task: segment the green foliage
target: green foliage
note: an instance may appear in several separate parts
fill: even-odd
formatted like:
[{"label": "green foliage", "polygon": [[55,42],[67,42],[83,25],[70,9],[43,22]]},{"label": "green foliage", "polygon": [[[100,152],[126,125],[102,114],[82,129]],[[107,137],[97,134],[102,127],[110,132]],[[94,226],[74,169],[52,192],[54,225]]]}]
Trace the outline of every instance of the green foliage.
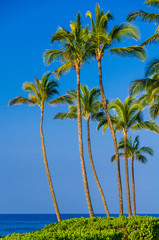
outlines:
[{"label": "green foliage", "polygon": [[159,22],[159,14],[150,13],[144,12],[146,11],[138,10],[140,11],[130,13],[127,18],[127,19],[129,22],[132,21],[136,20],[140,17],[142,21],[146,21],[150,22],[157,23]]},{"label": "green foliage", "polygon": [[[140,19],[143,21],[149,22],[150,23],[154,23],[156,26],[159,22],[159,14],[157,13],[149,13],[142,10],[138,10],[140,11],[135,11],[131,13],[127,16],[127,21],[132,22],[130,21],[134,21]],[[155,32],[158,32],[154,34],[150,37],[140,46],[144,46],[148,44],[149,43],[157,43],[159,40],[159,35],[158,30],[159,32],[159,26],[158,26]],[[148,6],[152,6],[157,8],[158,10],[159,4],[159,0],[146,0],[145,3]]]},{"label": "green foliage", "polygon": [[144,216],[146,217],[135,216],[137,217],[129,217],[131,218],[123,217],[114,218],[112,217],[108,218],[104,217],[103,218],[97,217],[91,218],[69,219],[71,220],[62,221],[59,223],[50,224],[40,231],[37,231],[24,234],[14,234],[10,236],[5,236],[4,240],[53,240],[63,240],[61,239],[70,240],[151,240],[149,239],[158,240],[159,238],[159,219],[151,217]]},{"label": "green foliage", "polygon": [[73,103],[68,95],[64,95],[59,97],[55,99],[53,99],[55,95],[58,95],[59,93],[57,89],[58,88],[58,84],[57,80],[50,80],[51,73],[49,72],[45,72],[47,73],[44,73],[41,80],[38,80],[35,76],[35,80],[33,84],[33,82],[25,82],[23,85],[23,90],[29,92],[28,98],[25,98],[20,96],[16,97],[9,102],[9,106],[17,105],[18,104],[37,105],[40,107],[44,107],[48,104],[51,105],[67,103]]},{"label": "green foliage", "polygon": [[[145,121],[143,120],[142,111],[144,107],[135,99],[129,96],[129,98],[128,96],[123,104],[120,99],[116,99],[116,100],[111,102],[107,105],[109,110],[113,109],[114,113],[110,115],[111,117],[112,123],[114,127],[115,132],[120,131],[127,131],[131,129],[132,130],[140,130],[144,129],[145,130],[150,130],[159,133],[159,127],[157,123],[155,122],[149,121]],[[98,131],[102,126],[103,128],[103,134],[108,127],[108,122],[106,118],[102,119],[100,123],[98,124],[97,129]]]},{"label": "green foliage", "polygon": [[85,61],[88,62],[88,58],[90,57],[90,46],[89,41],[90,37],[88,29],[88,27],[83,28],[81,22],[81,17],[80,13],[78,13],[76,19],[76,21],[70,23],[70,31],[68,31],[60,27],[58,29],[52,36],[51,39],[51,43],[58,42],[59,44],[59,50],[55,49],[46,50],[46,51],[43,56],[44,60],[44,62],[48,65],[52,63],[53,61],[57,60],[63,63],[62,64],[62,65],[54,71],[55,74],[58,79],[62,74],[74,69],[80,68],[81,66]]},{"label": "green foliage", "polygon": [[[81,91],[80,96],[81,108],[81,112],[82,116],[85,120],[89,120],[91,119],[93,121],[97,120],[101,120],[104,116],[104,114],[101,110],[102,106],[103,105],[101,101],[99,101],[100,95],[100,90],[97,88],[93,88],[90,90],[89,91],[88,86],[84,85],[80,85],[80,89]],[[74,90],[69,90],[67,93],[68,98],[70,99],[70,104],[68,101],[69,107],[69,112],[63,113],[59,113],[55,114],[54,119],[62,120],[65,119],[69,119],[76,120],[77,118],[77,92]]]},{"label": "green foliage", "polygon": [[137,28],[131,24],[127,23],[123,23],[118,25],[115,25],[109,33],[108,30],[108,25],[109,21],[113,19],[112,15],[110,12],[104,13],[104,11],[100,10],[100,6],[98,4],[96,7],[96,17],[95,21],[93,20],[91,12],[89,11],[85,14],[90,18],[91,22],[91,39],[90,37],[91,50],[92,56],[93,56],[97,59],[101,59],[107,51],[113,54],[120,55],[124,57],[129,56],[134,56],[142,60],[144,60],[146,56],[145,55],[145,50],[140,46],[121,47],[117,48],[112,48],[112,45],[120,42],[127,38],[132,38],[136,40],[140,39],[139,38],[139,34]]},{"label": "green foliage", "polygon": [[[140,149],[139,144],[140,146],[139,136],[136,136],[133,142],[131,136],[127,139],[127,140],[127,157],[133,159],[133,160],[135,159],[141,162],[141,163],[145,163],[147,162],[147,158],[142,154],[150,154],[148,155],[153,156],[153,150],[149,147],[141,147]],[[118,146],[118,150],[120,150],[124,151],[124,138],[123,138],[119,141]],[[124,153],[122,152],[123,153],[119,153],[119,156],[123,158],[124,158]],[[111,161],[112,163],[115,159],[115,155],[113,155],[111,159]]]},{"label": "green foliage", "polygon": [[146,75],[144,76],[148,77],[156,75],[154,74],[159,74],[159,57],[154,58],[152,61],[151,60],[147,66],[146,73]]},{"label": "green foliage", "polygon": [[159,73],[159,58],[156,58],[152,61],[151,61],[147,67],[146,77],[147,76],[151,78],[149,78],[132,81],[130,87],[129,91],[131,95],[136,95],[140,93],[142,93],[142,94],[138,100],[142,105],[146,106],[150,106],[149,111],[151,118],[154,119],[159,116]]}]

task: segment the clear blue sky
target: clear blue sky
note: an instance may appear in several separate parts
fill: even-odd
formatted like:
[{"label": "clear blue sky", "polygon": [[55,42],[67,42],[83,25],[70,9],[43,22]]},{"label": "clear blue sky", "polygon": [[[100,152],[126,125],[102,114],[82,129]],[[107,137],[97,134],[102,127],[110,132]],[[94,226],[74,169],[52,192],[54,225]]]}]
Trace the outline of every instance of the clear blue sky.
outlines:
[{"label": "clear blue sky", "polygon": [[[69,28],[70,20],[74,20],[78,11],[82,13],[83,24],[88,24],[90,20],[85,17],[86,11],[90,10],[94,15],[96,0],[78,1],[32,0],[0,0],[0,41],[1,51],[0,66],[1,70],[0,105],[1,116],[0,147],[0,213],[55,213],[52,203],[42,157],[39,128],[40,122],[40,110],[36,107],[20,106],[8,107],[9,100],[18,95],[23,95],[22,84],[26,81],[33,81],[35,75],[40,79],[44,71],[53,70],[60,64],[55,63],[48,67],[43,64],[42,54],[47,49],[52,48],[49,42],[51,36],[56,30],[58,26]],[[77,125],[76,121],[52,121],[53,115],[57,112],[66,110],[67,107],[56,106],[46,108],[44,123],[44,130],[47,154],[52,177],[59,206],[61,213],[88,213],[82,178],[78,146]],[[135,162],[137,213],[159,213],[159,193],[158,189],[159,175],[159,150],[158,146],[159,138],[156,134],[143,131],[140,135],[141,145],[148,145],[154,149],[155,155],[151,157],[146,165]],[[127,97],[129,84],[133,80],[143,78],[146,64],[149,60],[155,56],[158,49],[158,45],[147,47],[148,53],[146,63],[132,58],[124,58],[107,55],[103,61],[103,78],[105,91],[108,98],[113,99],[118,97],[123,100]],[[105,135],[96,131],[96,122],[91,125],[92,146],[94,161],[108,204],[111,213],[118,213],[118,198],[116,168],[115,164],[110,164],[110,158],[114,153],[112,141],[108,130]],[[115,1],[100,0],[98,2],[105,11],[110,10],[114,16],[114,21],[110,25],[121,23],[131,11],[141,9],[146,10],[143,0]],[[95,213],[104,213],[104,208],[92,174],[87,152],[86,137],[86,126],[84,122],[84,149],[88,178],[92,200]],[[98,86],[98,71],[96,62],[92,61],[89,65],[83,66],[81,70],[81,82],[91,87]],[[140,28],[141,38],[138,42],[131,40],[123,42],[125,46],[139,44],[154,32],[155,28],[152,24],[134,22]],[[59,90],[62,95],[68,90],[76,88],[76,76],[73,71],[61,77]],[[121,160],[124,200],[124,212],[127,213],[125,189],[124,165]]]}]

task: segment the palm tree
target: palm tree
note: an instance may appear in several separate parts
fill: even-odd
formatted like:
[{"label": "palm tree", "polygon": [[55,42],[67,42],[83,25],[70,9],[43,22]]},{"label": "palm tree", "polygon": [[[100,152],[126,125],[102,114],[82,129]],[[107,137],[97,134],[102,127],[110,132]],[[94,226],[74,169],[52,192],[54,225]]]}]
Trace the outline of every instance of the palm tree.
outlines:
[{"label": "palm tree", "polygon": [[143,94],[139,97],[139,102],[140,102],[146,106],[150,106],[149,111],[151,118],[154,119],[159,116],[159,58],[156,58],[147,65],[147,69],[146,71],[145,78],[143,79],[132,81],[130,87],[129,91],[131,95]]},{"label": "palm tree", "polygon": [[116,158],[117,176],[118,183],[119,199],[119,216],[123,216],[123,208],[122,189],[120,172],[119,159],[116,136],[115,135],[109,114],[105,95],[103,86],[102,77],[102,72],[101,61],[105,54],[105,53],[109,53],[124,56],[134,56],[140,59],[145,60],[145,52],[143,48],[138,46],[122,47],[113,48],[112,45],[117,42],[121,42],[123,39],[131,37],[136,40],[140,37],[137,30],[134,26],[127,23],[123,23],[119,25],[113,27],[109,34],[108,29],[108,22],[113,19],[112,15],[109,11],[105,14],[103,10],[100,10],[99,4],[96,7],[96,21],[94,22],[90,10],[85,14],[90,18],[91,22],[91,52],[93,56],[98,62],[99,75],[99,79],[100,89],[103,101],[103,105],[106,117],[109,125],[113,140],[115,151]]},{"label": "palm tree", "polygon": [[[99,120],[103,116],[103,112],[100,111],[102,103],[100,101],[99,103],[100,91],[98,88],[94,88],[89,91],[88,87],[86,85],[82,85],[80,86],[81,92],[80,96],[81,104],[81,111],[82,117],[86,120],[87,124],[87,136],[88,148],[89,158],[91,166],[95,180],[100,192],[104,206],[107,216],[108,217],[110,216],[103,190],[99,181],[94,164],[93,159],[91,146],[90,131],[90,120],[94,121],[98,119]],[[74,100],[74,104],[69,105],[69,112],[63,113],[57,113],[54,117],[54,119],[59,119],[61,120],[66,119],[70,119],[77,120],[77,108],[76,104],[77,100],[77,92],[73,90],[68,91],[68,96]]]},{"label": "palm tree", "polygon": [[52,181],[50,174],[47,158],[44,140],[43,127],[43,118],[44,110],[47,105],[54,105],[58,103],[63,103],[67,101],[67,102],[71,103],[68,96],[66,95],[53,99],[55,95],[59,94],[57,89],[58,85],[57,81],[55,80],[49,80],[51,73],[46,72],[48,73],[43,74],[42,78],[43,79],[39,80],[35,77],[35,83],[31,82],[25,82],[23,85],[23,90],[29,92],[29,94],[28,98],[22,97],[20,96],[16,97],[9,102],[9,106],[11,106],[19,104],[25,104],[33,106],[36,105],[40,106],[41,114],[40,132],[41,140],[42,152],[43,156],[46,173],[52,198],[55,209],[56,214],[58,221],[61,221],[61,218],[53,186]]},{"label": "palm tree", "polygon": [[[127,155],[127,139],[128,131],[131,130],[137,130],[146,129],[159,133],[159,129],[158,125],[154,122],[150,121],[144,121],[142,115],[142,111],[144,107],[133,98],[128,96],[123,104],[120,99],[116,99],[116,100],[109,103],[109,110],[113,109],[114,113],[111,117],[112,123],[114,127],[114,131],[122,131],[124,136],[124,151],[125,169],[126,183],[127,201],[128,211],[128,215],[131,216],[131,209],[130,194],[129,179]],[[101,120],[97,128],[99,131],[99,128],[103,126],[103,133],[108,127],[108,121],[105,117],[105,119]]]},{"label": "palm tree", "polygon": [[83,28],[81,24],[81,16],[79,12],[77,15],[76,21],[70,24],[71,31],[68,31],[60,27],[57,32],[52,35],[51,39],[51,43],[58,42],[62,45],[60,50],[54,49],[47,50],[44,54],[44,60],[48,65],[55,60],[59,60],[63,62],[63,63],[59,68],[54,71],[57,77],[60,77],[62,73],[67,72],[72,69],[76,70],[77,80],[77,103],[78,125],[78,129],[79,147],[81,163],[82,172],[85,192],[88,207],[89,211],[90,217],[94,216],[91,200],[90,196],[88,183],[83,152],[82,126],[81,114],[80,93],[80,73],[81,67],[84,62],[88,60],[90,49],[88,42],[89,34],[88,27]]},{"label": "palm tree", "polygon": [[[159,23],[159,14],[157,13],[149,13],[142,10],[138,10],[140,11],[133,12],[128,15],[127,19],[129,22],[132,21],[137,20],[139,18],[143,21],[145,21],[149,23],[154,23],[155,25]],[[149,43],[154,43],[158,42],[159,38],[159,26],[158,26],[155,32],[156,33],[151,36],[145,41],[140,45],[143,46]],[[157,11],[159,8],[159,1],[157,0],[146,0],[145,3],[149,8],[149,6],[156,7],[157,7]]]},{"label": "palm tree", "polygon": [[[131,167],[132,183],[132,187],[133,205],[133,215],[136,216],[136,207],[135,190],[135,186],[134,169],[134,161],[135,159],[142,163],[146,163],[147,161],[147,160],[146,156],[142,155],[145,153],[151,155],[149,156],[153,156],[153,150],[149,147],[143,147],[139,148],[139,136],[136,136],[133,142],[131,137],[131,135],[129,139],[127,139],[127,157],[131,159],[131,163],[132,163]],[[121,139],[118,144],[118,150],[124,150],[124,139]],[[111,159],[111,161],[112,163],[115,159],[115,155],[113,155]],[[120,153],[120,156],[123,157],[124,157],[124,153]]]}]

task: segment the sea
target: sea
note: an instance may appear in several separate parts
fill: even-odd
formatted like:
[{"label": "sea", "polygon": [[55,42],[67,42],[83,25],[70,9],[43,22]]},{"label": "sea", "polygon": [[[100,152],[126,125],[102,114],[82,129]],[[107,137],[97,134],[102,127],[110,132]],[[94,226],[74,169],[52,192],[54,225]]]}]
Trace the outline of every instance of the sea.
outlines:
[{"label": "sea", "polygon": [[[4,236],[13,234],[14,233],[25,233],[37,230],[41,230],[43,228],[48,224],[57,222],[57,219],[55,214],[0,214],[0,237],[4,237]],[[62,221],[63,220],[64,220],[72,218],[77,218],[84,217],[86,218],[90,216],[87,214],[61,214]],[[158,217],[159,219],[159,214],[139,214],[137,215],[144,216],[149,216]],[[95,216],[101,217],[105,217],[107,215],[103,214],[95,214]],[[118,214],[111,214],[112,217],[118,217]]]}]

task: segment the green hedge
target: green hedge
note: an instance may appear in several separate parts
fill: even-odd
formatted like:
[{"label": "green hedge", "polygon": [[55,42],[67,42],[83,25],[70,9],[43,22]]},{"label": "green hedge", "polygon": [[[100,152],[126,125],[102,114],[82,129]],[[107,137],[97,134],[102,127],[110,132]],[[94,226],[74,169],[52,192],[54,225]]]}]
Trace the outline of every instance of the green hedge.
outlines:
[{"label": "green hedge", "polygon": [[3,240],[58,240],[91,240],[89,239],[96,240],[100,239],[105,240],[142,240],[140,239],[149,240],[159,240],[159,219],[151,217],[144,216],[146,217],[135,216],[130,218],[124,217],[112,218],[114,217],[107,218],[103,217],[103,218],[98,217],[94,218],[87,218],[73,219],[62,221],[59,223],[50,224],[46,226],[42,230],[28,233],[24,234],[14,234],[10,236],[6,236]]}]

